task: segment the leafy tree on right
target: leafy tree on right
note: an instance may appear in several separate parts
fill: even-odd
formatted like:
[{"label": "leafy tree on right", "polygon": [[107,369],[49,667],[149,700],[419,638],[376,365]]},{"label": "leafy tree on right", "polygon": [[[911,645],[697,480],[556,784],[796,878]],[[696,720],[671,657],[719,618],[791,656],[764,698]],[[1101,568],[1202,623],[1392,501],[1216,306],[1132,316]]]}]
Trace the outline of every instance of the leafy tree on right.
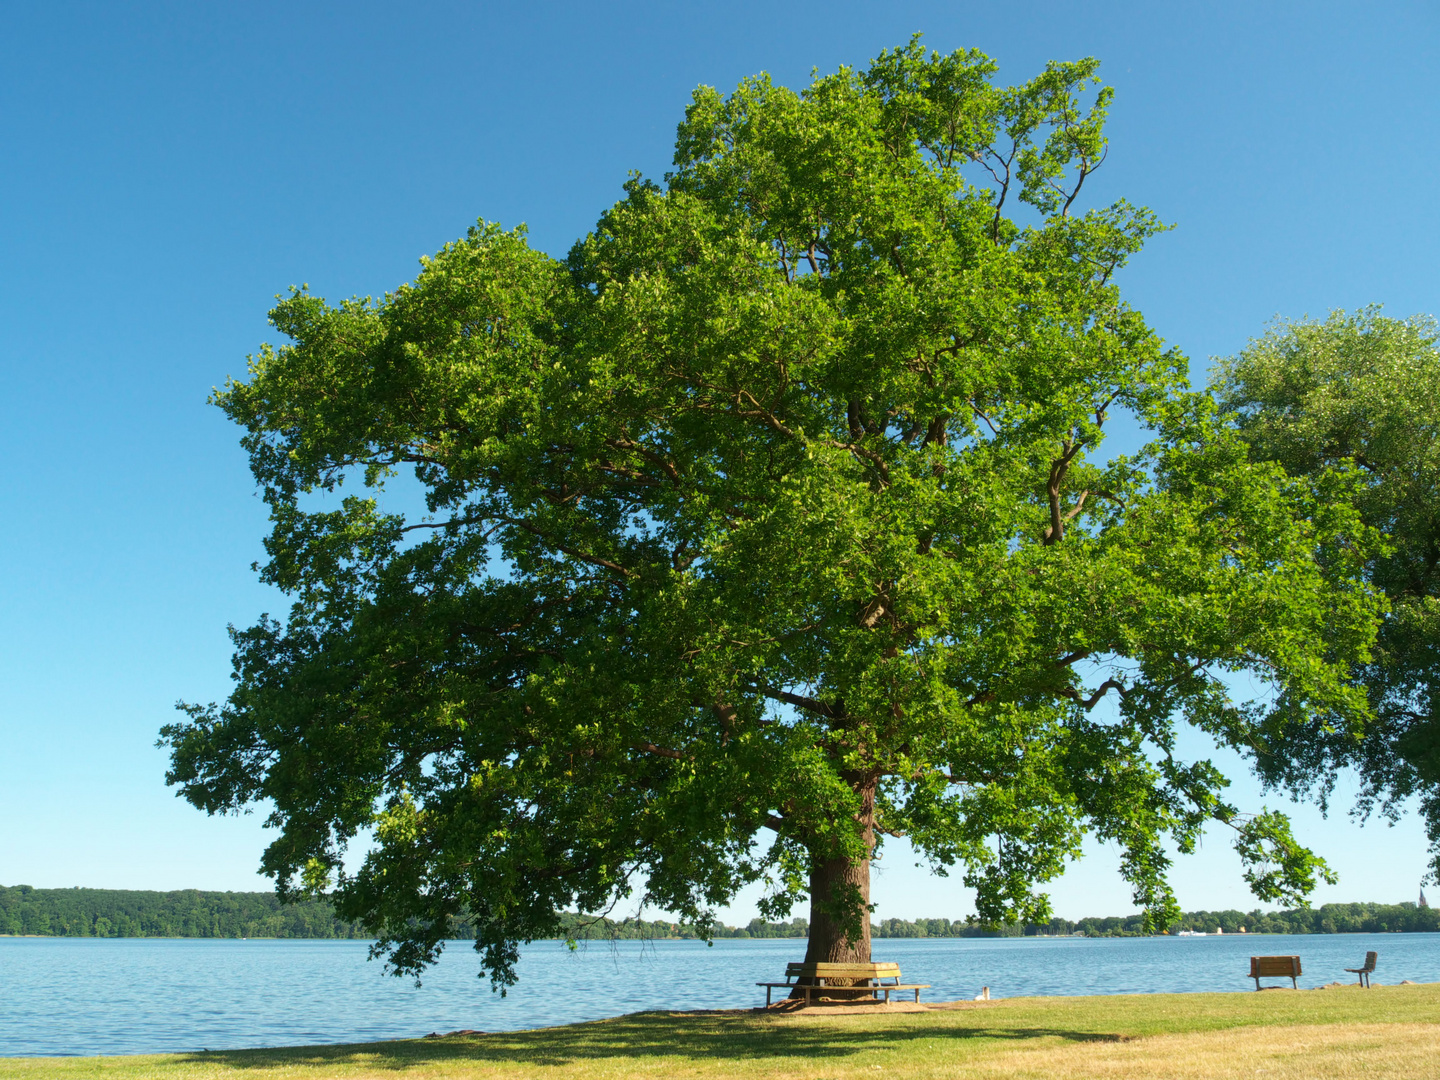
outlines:
[{"label": "leafy tree on right", "polygon": [[1318,476],[1351,466],[1359,477],[1352,500],[1366,524],[1385,534],[1388,542],[1371,556],[1365,569],[1368,580],[1391,602],[1370,661],[1354,668],[1353,681],[1367,692],[1376,717],[1364,741],[1346,740],[1316,723],[1310,739],[1295,743],[1310,749],[1282,766],[1294,776],[1321,775],[1307,770],[1317,759],[1353,753],[1363,781],[1360,809],[1397,817],[1402,802],[1417,795],[1432,847],[1431,875],[1440,870],[1440,581],[1440,325],[1432,317],[1390,318],[1373,306],[1350,314],[1338,310],[1325,319],[1280,323],[1238,355],[1220,363],[1213,388],[1258,461],[1278,462],[1293,476]]}]

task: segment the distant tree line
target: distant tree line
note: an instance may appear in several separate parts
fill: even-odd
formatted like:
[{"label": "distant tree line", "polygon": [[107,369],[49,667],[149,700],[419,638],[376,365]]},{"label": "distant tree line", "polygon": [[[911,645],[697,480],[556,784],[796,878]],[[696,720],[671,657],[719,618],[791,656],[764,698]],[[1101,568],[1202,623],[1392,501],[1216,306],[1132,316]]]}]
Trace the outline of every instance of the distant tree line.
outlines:
[{"label": "distant tree line", "polygon": [[[705,936],[697,927],[683,923],[661,920],[645,920],[631,917],[616,921],[610,919],[566,912],[561,915],[562,932],[577,940],[614,939],[651,939],[664,938],[697,939]],[[758,918],[752,920],[744,927],[734,927],[718,924],[710,928],[710,936],[717,939],[726,938],[808,938],[809,925],[806,919],[796,918],[789,922],[767,922]]]},{"label": "distant tree line", "polygon": [[[1213,933],[1218,929],[1228,934],[1244,931],[1250,933],[1328,934],[1335,933],[1440,932],[1440,910],[1414,904],[1349,903],[1265,913],[1258,910],[1246,913],[1235,910],[1187,912],[1171,931],[1189,930]],[[1089,933],[1104,933],[1108,930],[1097,925],[1092,928],[1087,923],[1116,923],[1122,920],[1081,920],[1077,927]],[[1140,928],[1139,916],[1124,920],[1125,926],[1109,932],[1138,933]]]},{"label": "distant tree line", "polygon": [[[0,935],[87,937],[272,938],[369,938],[362,926],[336,918],[329,903],[322,900],[283,905],[273,893],[183,891],[169,892],[87,889],[38,889],[22,885],[0,888]],[[1361,932],[1440,932],[1440,909],[1403,904],[1352,903],[1273,912],[1203,911],[1185,913],[1170,931],[1319,934]],[[962,919],[886,919],[871,924],[873,938],[944,938],[1059,935],[1143,936],[1142,914],[1121,917],[1050,920],[1048,924],[987,926]],[[564,912],[561,921],[562,933],[576,940],[648,939],[696,939],[704,936],[696,927],[668,920],[620,919]],[[745,927],[714,926],[713,938],[807,938],[809,926],[804,918],[784,922],[750,921]],[[463,921],[454,924],[454,939],[473,939],[475,929]]]},{"label": "distant tree line", "polygon": [[170,892],[76,888],[68,889],[38,889],[21,885],[7,888],[0,885],[0,934],[77,937],[292,938],[352,938],[368,936],[358,926],[337,919],[328,901],[282,904],[273,893],[182,891]]}]

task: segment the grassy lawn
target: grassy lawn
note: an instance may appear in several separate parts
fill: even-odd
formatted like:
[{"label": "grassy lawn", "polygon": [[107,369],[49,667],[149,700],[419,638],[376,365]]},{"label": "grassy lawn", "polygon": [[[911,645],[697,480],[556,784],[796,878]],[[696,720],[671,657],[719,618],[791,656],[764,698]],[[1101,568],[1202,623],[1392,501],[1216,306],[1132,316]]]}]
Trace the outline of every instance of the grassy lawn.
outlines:
[{"label": "grassy lawn", "polygon": [[848,1015],[831,1008],[796,1014],[706,1013],[642,1013],[605,1021],[525,1032],[344,1046],[135,1057],[0,1059],[0,1076],[40,1080],[193,1080],[258,1080],[384,1077],[400,1080],[507,1077],[582,1080],[629,1077],[680,1078],[765,1077],[823,1080],[860,1077],[1175,1078],[1440,1078],[1440,983],[1415,986],[1242,993],[1013,999],[919,1012]]}]

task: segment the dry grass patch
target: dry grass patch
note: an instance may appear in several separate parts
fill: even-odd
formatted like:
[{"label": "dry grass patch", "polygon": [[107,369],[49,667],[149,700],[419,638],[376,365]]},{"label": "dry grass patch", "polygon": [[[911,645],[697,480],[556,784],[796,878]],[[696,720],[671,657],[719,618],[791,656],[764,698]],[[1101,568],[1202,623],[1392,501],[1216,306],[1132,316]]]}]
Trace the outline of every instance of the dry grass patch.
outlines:
[{"label": "dry grass patch", "polygon": [[1059,1080],[1239,1080],[1412,1080],[1440,1076],[1440,1027],[1413,1023],[1250,1028],[1246,1030],[1158,1036],[1108,1043],[1028,1049],[949,1069],[916,1074],[936,1077]]}]

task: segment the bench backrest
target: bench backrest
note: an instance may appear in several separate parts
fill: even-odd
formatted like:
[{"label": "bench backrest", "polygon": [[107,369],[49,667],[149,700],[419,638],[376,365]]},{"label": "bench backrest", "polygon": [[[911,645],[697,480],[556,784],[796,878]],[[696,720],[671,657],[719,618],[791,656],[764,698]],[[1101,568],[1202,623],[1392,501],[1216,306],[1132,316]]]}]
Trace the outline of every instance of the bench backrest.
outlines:
[{"label": "bench backrest", "polygon": [[1375,971],[1378,953],[1374,951],[1367,951],[1365,964],[1362,970],[1367,973]]},{"label": "bench backrest", "polygon": [[897,963],[844,964],[840,963],[788,963],[786,970],[786,978],[868,979],[875,978],[899,978],[901,972]]},{"label": "bench backrest", "polygon": [[1300,956],[1251,956],[1251,978],[1270,977],[1297,977],[1302,974]]}]

